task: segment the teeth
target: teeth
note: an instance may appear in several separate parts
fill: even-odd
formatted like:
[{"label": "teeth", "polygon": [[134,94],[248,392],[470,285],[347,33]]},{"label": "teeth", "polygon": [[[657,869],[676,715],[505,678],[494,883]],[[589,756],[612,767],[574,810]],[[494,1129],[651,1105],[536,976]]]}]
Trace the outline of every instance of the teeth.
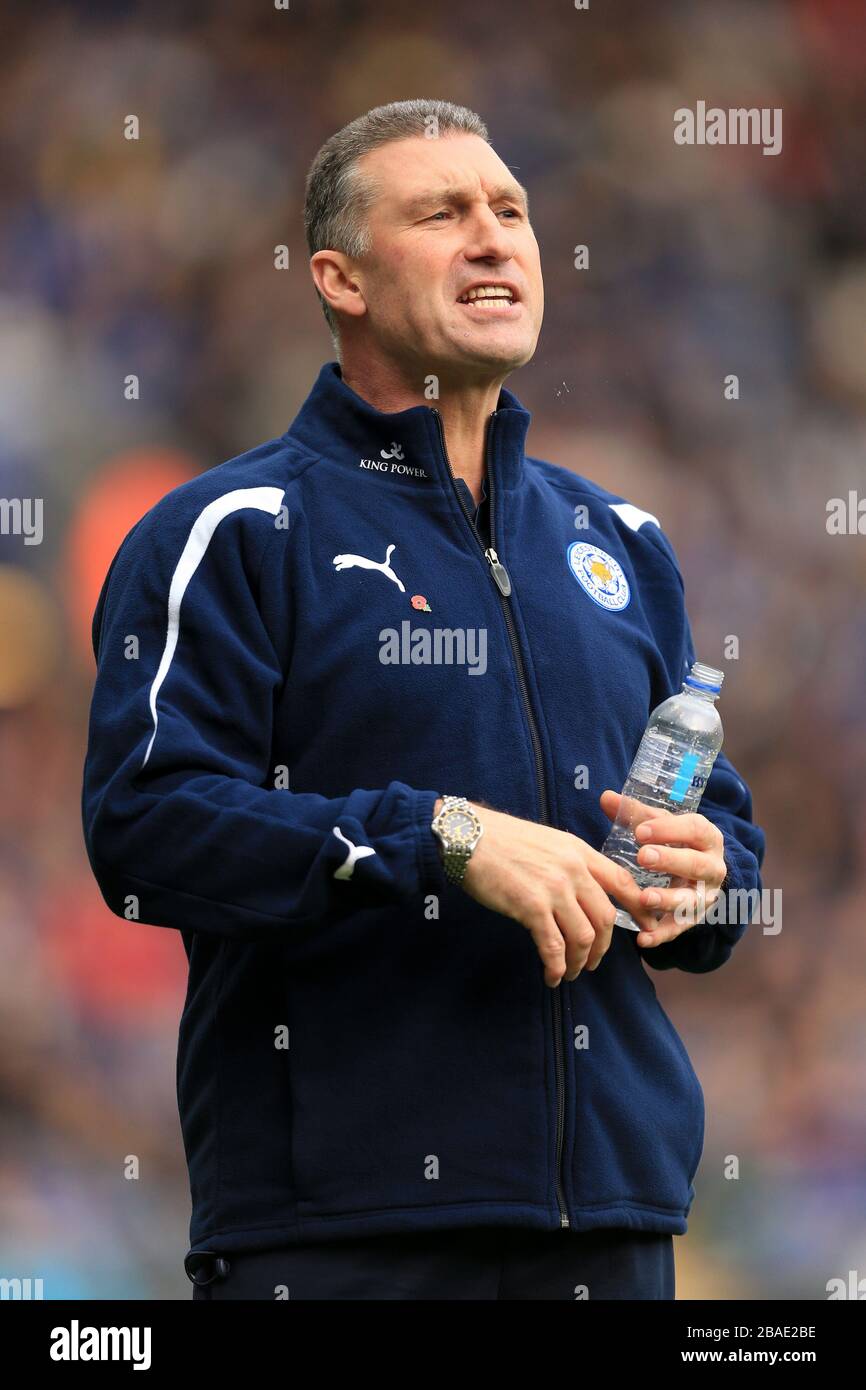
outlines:
[{"label": "teeth", "polygon": [[512,292],[506,288],[495,286],[482,286],[470,290],[460,298],[459,302],[470,303],[480,299],[503,299],[511,303],[513,299]]}]

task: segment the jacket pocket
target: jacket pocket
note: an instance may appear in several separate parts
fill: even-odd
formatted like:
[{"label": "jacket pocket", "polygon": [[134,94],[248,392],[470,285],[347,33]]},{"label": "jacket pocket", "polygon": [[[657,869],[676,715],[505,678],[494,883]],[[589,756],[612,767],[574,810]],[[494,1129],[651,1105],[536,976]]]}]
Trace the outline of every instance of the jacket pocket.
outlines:
[{"label": "jacket pocket", "polygon": [[607,978],[574,983],[573,1016],[586,1026],[585,1039],[573,1054],[575,1096],[577,1116],[572,1169],[576,1206],[588,1208],[638,1206],[685,1215],[693,1196],[691,1183],[703,1145],[704,1103],[701,1087],[679,1035],[656,997],[642,965],[628,942],[609,951]]},{"label": "jacket pocket", "polygon": [[698,1168],[702,1155],[705,1136],[705,1099],[702,1086],[686,1049],[679,1034],[657,997],[656,1003],[665,1025],[673,1041],[683,1060],[684,1065],[691,1080],[695,1099],[696,1113],[699,1118],[699,1136],[694,1155],[691,1161],[688,1177],[689,1186],[691,1185]]}]

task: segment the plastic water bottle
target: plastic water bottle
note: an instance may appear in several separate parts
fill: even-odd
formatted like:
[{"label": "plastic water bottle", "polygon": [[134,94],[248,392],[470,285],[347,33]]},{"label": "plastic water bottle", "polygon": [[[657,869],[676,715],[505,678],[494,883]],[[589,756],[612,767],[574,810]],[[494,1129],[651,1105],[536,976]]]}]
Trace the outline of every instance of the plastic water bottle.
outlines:
[{"label": "plastic water bottle", "polygon": [[[664,701],[652,713],[622,791],[621,805],[601,852],[628,869],[640,887],[669,887],[671,875],[651,871],[636,862],[641,844],[635,838],[636,827],[659,810],[681,814],[696,811],[723,740],[723,726],[715,705],[725,674],[700,662],[694,662],[680,692]],[[623,907],[617,909],[616,925],[635,931],[642,930]]]}]

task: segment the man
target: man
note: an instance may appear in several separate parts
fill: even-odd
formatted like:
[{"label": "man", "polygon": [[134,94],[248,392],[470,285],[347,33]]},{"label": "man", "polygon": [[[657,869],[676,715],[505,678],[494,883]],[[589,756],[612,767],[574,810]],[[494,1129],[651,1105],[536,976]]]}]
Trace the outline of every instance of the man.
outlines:
[{"label": "man", "polygon": [[[131,530],[114,559],[93,620],[98,665],[82,804],[88,853],[106,902],[117,914],[180,930],[189,959],[189,990],[179,1033],[178,1097],[194,1207],[186,1267],[199,1298],[673,1298],[672,1234],[684,1233],[703,1141],[703,1090],[644,966],[708,972],[725,962],[746,925],[702,920],[721,889],[759,888],[765,836],[751,821],[751,793],[730,762],[719,755],[698,814],[655,813],[649,820],[656,869],[674,876],[655,910],[627,873],[599,853],[651,709],[679,687],[695,654],[675,555],[656,518],[568,470],[525,454],[529,414],[502,381],[534,355],[543,313],[542,273],[524,190],[493,150],[478,116],[447,103],[417,100],[375,109],[331,137],[307,178],[306,223],[313,277],[337,348],[286,433],[172,491]],[[615,902],[630,910],[640,932],[614,929]]]}]

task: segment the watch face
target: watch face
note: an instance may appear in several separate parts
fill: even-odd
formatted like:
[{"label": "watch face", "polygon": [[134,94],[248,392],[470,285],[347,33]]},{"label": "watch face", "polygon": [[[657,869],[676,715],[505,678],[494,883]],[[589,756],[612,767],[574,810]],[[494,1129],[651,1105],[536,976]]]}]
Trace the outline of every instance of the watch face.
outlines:
[{"label": "watch face", "polygon": [[467,843],[473,839],[476,833],[476,828],[473,820],[465,811],[455,810],[448,813],[444,823],[444,831],[450,839],[463,843]]}]

